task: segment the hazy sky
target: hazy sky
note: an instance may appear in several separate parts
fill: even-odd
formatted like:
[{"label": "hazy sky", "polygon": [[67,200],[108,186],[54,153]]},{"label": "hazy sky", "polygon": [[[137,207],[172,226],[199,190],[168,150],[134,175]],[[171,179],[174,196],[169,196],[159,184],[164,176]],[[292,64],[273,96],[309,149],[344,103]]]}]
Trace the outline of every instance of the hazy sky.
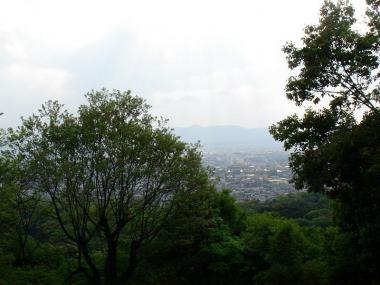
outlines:
[{"label": "hazy sky", "polygon": [[[289,73],[281,48],[286,41],[296,41],[300,39],[304,25],[317,22],[321,0],[266,0],[228,1],[195,0],[187,1],[176,0],[128,1],[100,1],[68,0],[62,1],[0,0],[0,111],[5,113],[0,119],[0,128],[18,124],[20,116],[26,116],[37,110],[47,99],[57,99],[72,110],[85,101],[83,94],[90,90],[105,87],[109,89],[131,90],[134,94],[144,97],[153,107],[153,113],[169,118],[171,126],[210,125],[238,125],[246,127],[266,127],[296,110],[292,103],[287,101],[283,89]],[[363,12],[364,0],[354,0],[357,11]]]}]

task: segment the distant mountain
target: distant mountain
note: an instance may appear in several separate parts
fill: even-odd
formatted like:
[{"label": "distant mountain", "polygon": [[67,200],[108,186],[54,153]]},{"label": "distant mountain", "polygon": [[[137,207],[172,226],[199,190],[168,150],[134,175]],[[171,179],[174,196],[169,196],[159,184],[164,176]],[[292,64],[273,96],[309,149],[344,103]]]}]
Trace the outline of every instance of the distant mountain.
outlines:
[{"label": "distant mountain", "polygon": [[269,133],[268,129],[264,128],[246,128],[235,126],[212,126],[208,127],[194,126],[189,127],[179,127],[174,129],[175,134],[181,138],[184,141],[191,143],[195,143],[200,140],[201,145],[207,149],[219,148],[227,148],[232,149],[240,148],[256,150],[282,150],[282,144],[275,141]]}]

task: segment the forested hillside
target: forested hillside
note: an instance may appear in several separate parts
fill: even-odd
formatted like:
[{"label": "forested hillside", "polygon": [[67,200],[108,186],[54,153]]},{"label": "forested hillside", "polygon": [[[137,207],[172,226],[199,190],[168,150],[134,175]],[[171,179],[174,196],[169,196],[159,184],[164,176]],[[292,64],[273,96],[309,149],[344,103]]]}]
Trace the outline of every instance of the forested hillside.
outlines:
[{"label": "forested hillside", "polygon": [[[337,255],[345,245],[344,238],[335,227],[331,226],[330,207],[329,202],[319,196],[303,193],[262,203],[255,201],[239,206],[230,196],[228,191],[216,192],[211,186],[196,189],[184,200],[179,200],[175,210],[161,225],[161,229],[153,239],[142,244],[136,256],[136,266],[128,282],[135,284],[245,284],[254,282],[256,284],[328,284],[344,265],[336,262]],[[48,198],[34,196],[24,200],[15,187],[11,188],[3,185],[1,191],[2,207],[0,212],[2,232],[0,237],[1,255],[1,275],[0,279],[3,284],[93,284],[91,268],[72,240],[63,232]],[[102,284],[106,282],[107,247],[102,235],[95,233],[88,245],[88,254],[99,272],[98,281]],[[134,236],[130,229],[126,228],[120,233],[118,248],[117,268],[121,271],[128,265],[131,258],[131,246]]]}]

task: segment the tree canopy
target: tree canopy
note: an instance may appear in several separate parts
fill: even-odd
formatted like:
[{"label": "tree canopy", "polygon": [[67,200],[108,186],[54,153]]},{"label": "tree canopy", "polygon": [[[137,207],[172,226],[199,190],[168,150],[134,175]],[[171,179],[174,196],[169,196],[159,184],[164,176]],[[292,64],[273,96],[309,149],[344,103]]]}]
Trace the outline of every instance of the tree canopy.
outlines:
[{"label": "tree canopy", "polygon": [[[16,184],[30,195],[40,193],[51,203],[56,218],[65,236],[77,246],[80,266],[83,258],[90,270],[93,282],[108,284],[129,280],[137,264],[137,252],[142,243],[152,240],[159,232],[163,224],[175,209],[178,200],[202,187],[207,187],[207,175],[200,164],[200,155],[196,148],[178,140],[165,125],[165,121],[157,119],[148,113],[149,106],[141,98],[132,96],[130,92],[110,91],[104,89],[100,91],[92,91],[86,95],[89,104],[80,106],[77,115],[70,114],[57,102],[49,102],[42,107],[38,114],[24,120],[22,125],[16,130],[9,129],[9,149],[6,154],[8,158],[18,162],[17,169],[20,179]],[[91,245],[100,239],[104,239],[106,255],[104,263],[104,270],[99,268],[90,252]],[[122,268],[117,268],[118,251],[121,236],[128,241],[129,251],[129,263]]]},{"label": "tree canopy", "polygon": [[[307,108],[303,117],[292,115],[270,128],[272,135],[278,140],[282,141],[287,150],[291,150],[290,165],[293,171],[293,182],[297,188],[327,194],[338,202],[335,213],[342,230],[349,234],[352,242],[351,246],[357,250],[355,258],[357,262],[355,282],[372,282],[369,280],[379,280],[380,265],[378,261],[380,254],[377,236],[380,232],[380,210],[378,206],[380,199],[379,191],[380,187],[380,141],[378,137],[380,122],[379,40],[379,1],[367,1],[367,29],[360,32],[355,25],[354,8],[346,1],[325,1],[320,11],[320,20],[318,25],[306,26],[301,48],[289,42],[284,48],[290,68],[296,71],[296,75],[289,78],[286,88],[286,96],[298,105],[311,101],[318,108]],[[364,113],[361,117],[357,111]]]}]

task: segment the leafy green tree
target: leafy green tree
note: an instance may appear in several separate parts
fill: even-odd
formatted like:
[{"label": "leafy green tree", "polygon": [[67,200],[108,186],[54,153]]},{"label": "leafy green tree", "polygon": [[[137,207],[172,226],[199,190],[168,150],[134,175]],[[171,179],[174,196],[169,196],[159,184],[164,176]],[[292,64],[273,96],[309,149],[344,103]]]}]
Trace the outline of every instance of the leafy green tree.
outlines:
[{"label": "leafy green tree", "polygon": [[280,228],[270,239],[269,249],[266,258],[271,267],[267,270],[259,273],[256,279],[259,284],[304,284],[303,268],[304,254],[306,246],[305,245],[305,239],[300,229],[289,223],[283,223]]},{"label": "leafy green tree", "polygon": [[244,245],[244,253],[247,260],[247,265],[245,269],[244,269],[250,277],[251,281],[259,273],[268,269],[269,269],[270,265],[266,258],[268,254],[270,246],[270,240],[273,235],[283,222],[282,218],[273,216],[273,215],[266,213],[264,214],[254,214],[249,216],[247,220],[247,226],[246,230],[242,233],[242,238]]},{"label": "leafy green tree", "polygon": [[[64,256],[65,252],[59,245],[54,243],[52,238],[50,237],[52,232],[57,229],[57,226],[50,217],[46,203],[42,203],[41,199],[33,192],[29,192],[19,184],[14,182],[21,180],[17,178],[17,162],[12,161],[1,155],[0,162],[0,249],[1,254],[0,259],[0,284],[50,284],[54,281],[55,284],[63,284],[64,276],[67,272],[67,262],[73,261],[67,255],[65,260]],[[59,240],[62,241],[62,235]]]},{"label": "leafy green tree", "polygon": [[[189,195],[207,182],[207,174],[200,165],[201,158],[197,149],[178,140],[166,125],[166,121],[157,119],[148,113],[149,107],[141,98],[133,96],[128,92],[102,90],[92,91],[86,95],[89,104],[80,106],[77,115],[73,115],[63,110],[61,105],[56,102],[47,102],[37,114],[25,119],[18,129],[9,131],[9,148],[8,155],[20,161],[19,170],[30,191],[39,191],[42,196],[46,197],[54,210],[55,216],[65,236],[77,247],[78,257],[78,268],[82,267],[82,259],[90,271],[92,282],[96,284],[116,284],[129,282],[137,266],[139,249],[157,236],[166,221],[176,209],[179,200]],[[127,253],[128,261],[118,265],[119,251]],[[104,257],[98,258],[96,252],[104,252]],[[126,241],[121,248],[120,242],[122,238]]]},{"label": "leafy green tree", "polygon": [[231,228],[230,223],[236,220],[241,212],[228,191],[216,192],[214,186],[210,188],[201,189],[182,202],[180,208],[165,224],[162,231],[148,248],[143,249],[142,256],[144,257],[143,266],[139,268],[137,283],[162,284],[240,284],[242,273],[241,268],[244,262],[242,254],[243,247],[240,237],[233,233],[236,224]]},{"label": "leafy green tree", "polygon": [[206,269],[200,263],[198,259],[199,253],[209,240],[212,232],[218,228],[217,211],[215,200],[215,189],[209,187],[205,187],[198,190],[186,199],[182,199],[179,203],[178,210],[174,212],[170,219],[168,219],[164,225],[162,230],[152,242],[142,250],[141,254],[143,258],[141,266],[137,270],[136,282],[141,284],[145,283],[152,284],[191,284],[200,280]]},{"label": "leafy green tree", "polygon": [[230,194],[230,190],[226,189],[216,194],[216,199],[217,207],[220,216],[225,224],[229,226],[229,227],[233,233],[238,235],[244,230],[245,226],[245,222],[246,216],[239,205],[237,204],[235,200]]},{"label": "leafy green tree", "polygon": [[[379,36],[379,1],[368,1],[367,19],[368,29],[362,32],[355,30],[354,8],[346,1],[326,1],[321,9],[319,24],[306,27],[301,48],[290,42],[284,48],[290,68],[296,70],[297,75],[290,77],[286,87],[286,96],[298,105],[311,101],[317,106],[322,102],[323,108],[307,109],[303,117],[292,115],[270,128],[272,135],[278,140],[283,141],[286,149],[293,151],[290,158],[290,165],[293,171],[293,182],[297,188],[327,194],[337,202],[336,213],[340,227],[350,239],[357,270],[351,274],[341,275],[340,282],[347,284],[366,284],[380,281],[380,256],[378,236],[380,232],[380,210],[379,206],[380,196],[380,174],[379,170],[380,158],[380,115]],[[359,120],[358,111],[364,111],[363,117]]]}]

